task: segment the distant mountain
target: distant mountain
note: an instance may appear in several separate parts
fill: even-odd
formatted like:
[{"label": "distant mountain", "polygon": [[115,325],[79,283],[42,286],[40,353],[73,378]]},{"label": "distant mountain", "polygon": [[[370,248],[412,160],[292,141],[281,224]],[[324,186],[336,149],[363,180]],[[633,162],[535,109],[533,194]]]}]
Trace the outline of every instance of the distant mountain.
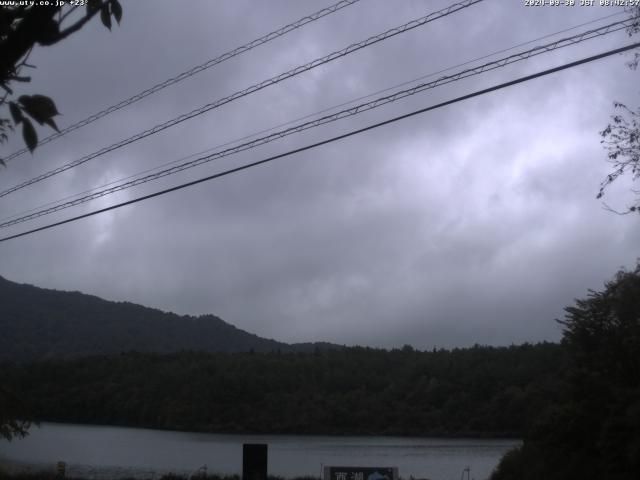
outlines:
[{"label": "distant mountain", "polygon": [[183,316],[127,302],[114,302],[78,292],[70,292],[39,288],[31,285],[15,283],[0,277],[0,361],[24,361],[59,358],[69,358],[93,355],[113,355],[130,351],[166,353],[188,350],[212,352],[311,352],[318,349],[341,348],[327,343],[288,344],[260,337],[237,328],[214,315],[192,316]]}]

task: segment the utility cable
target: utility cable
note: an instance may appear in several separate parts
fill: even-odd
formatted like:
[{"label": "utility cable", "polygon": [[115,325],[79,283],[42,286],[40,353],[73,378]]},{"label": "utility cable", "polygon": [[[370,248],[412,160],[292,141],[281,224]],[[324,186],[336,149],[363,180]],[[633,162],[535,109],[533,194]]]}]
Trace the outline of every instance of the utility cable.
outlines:
[{"label": "utility cable", "polygon": [[159,132],[231,102],[242,97],[246,96],[327,63],[400,34],[404,33],[467,8],[485,0],[464,0],[450,6],[376,35],[303,65],[297,67],[246,88],[231,95],[220,99],[146,130],[128,138],[35,177],[8,189],[0,192],[1,197],[85,163],[107,153]]},{"label": "utility cable", "polygon": [[0,223],[18,217],[43,209],[100,189],[167,167],[213,151],[257,136],[322,114],[389,91],[453,70],[494,56],[524,46],[564,33],[617,16],[624,15],[625,11],[618,12],[570,27],[500,50],[418,77],[347,101],[288,121],[214,146],[133,174],[113,180],[101,185],[39,205],[29,209],[1,218]]},{"label": "utility cable", "polygon": [[266,144],[292,134],[297,133],[371,110],[421,92],[506,66],[548,52],[618,31],[627,28],[632,19],[616,22],[606,26],[590,30],[525,51],[447,76],[441,77],[434,81],[417,85],[371,101],[285,129],[257,139],[223,150],[117,185],[62,203],[0,223],[0,228],[5,228],[93,200],[167,176],[225,157]]},{"label": "utility cable", "polygon": [[[36,144],[39,146],[54,140],[70,132],[90,124],[101,118],[136,102],[148,96],[197,74],[216,65],[240,55],[282,36],[290,32],[360,1],[361,0],[342,0],[332,5],[307,16],[236,48],[206,62],[192,68],[121,101],[42,139]],[[14,152],[3,160],[7,162],[29,151],[27,147]]]},{"label": "utility cable", "polygon": [[169,188],[84,214],[6,237],[0,238],[0,243],[86,218],[176,191],[219,178],[301,152],[305,151],[359,134],[386,125],[430,111],[522,83],[544,76],[571,68],[640,47],[640,41],[626,46],[611,50],[579,60],[545,70],[468,94],[383,121],[311,144],[260,160]]}]

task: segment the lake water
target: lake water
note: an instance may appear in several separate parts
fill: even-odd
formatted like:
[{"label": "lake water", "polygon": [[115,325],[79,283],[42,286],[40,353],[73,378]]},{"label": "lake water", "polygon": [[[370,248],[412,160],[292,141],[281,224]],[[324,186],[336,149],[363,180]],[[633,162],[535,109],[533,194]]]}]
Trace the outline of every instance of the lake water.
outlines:
[{"label": "lake water", "polygon": [[242,465],[242,443],[268,443],[269,474],[287,477],[307,475],[320,476],[321,466],[394,466],[399,468],[399,476],[406,478],[411,476],[436,480],[460,480],[464,467],[470,467],[470,477],[479,480],[487,478],[503,454],[520,442],[513,440],[407,438],[389,437],[354,437],[208,434],[114,427],[44,423],[39,427],[33,427],[27,437],[9,442],[0,441],[0,457],[5,463],[29,465],[41,468],[53,468],[57,461],[66,461],[68,474],[93,478],[119,477],[129,475],[148,478],[165,472],[190,473],[206,464],[208,473],[241,474]]}]

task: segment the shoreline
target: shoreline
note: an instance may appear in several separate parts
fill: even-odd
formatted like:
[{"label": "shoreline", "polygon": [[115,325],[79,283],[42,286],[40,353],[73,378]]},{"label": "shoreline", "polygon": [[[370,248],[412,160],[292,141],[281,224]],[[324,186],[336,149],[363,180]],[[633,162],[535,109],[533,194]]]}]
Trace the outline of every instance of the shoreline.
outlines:
[{"label": "shoreline", "polygon": [[253,431],[228,431],[200,429],[190,430],[186,429],[162,427],[132,425],[112,423],[88,423],[43,420],[32,423],[29,429],[38,428],[42,425],[75,426],[82,427],[134,429],[139,430],[146,430],[154,432],[166,432],[190,434],[198,434],[221,435],[239,437],[245,436],[256,437],[266,436],[289,437],[315,437],[364,438],[381,438],[411,440],[494,440],[498,441],[503,440],[507,441],[522,440],[522,434],[503,432],[462,432],[458,434],[448,434],[428,433],[424,435],[393,433],[334,432],[330,431],[316,433],[312,432],[291,432],[285,431],[275,432]]},{"label": "shoreline", "polygon": [[[218,478],[230,480],[238,480],[238,475],[213,471],[207,475],[194,475],[194,471],[179,469],[155,469],[139,467],[105,466],[97,466],[72,463],[66,465],[65,479],[84,480],[121,480],[125,479],[142,480],[159,480],[163,478],[174,480],[194,478]],[[56,470],[57,462],[26,462],[8,459],[0,455],[0,479],[31,480],[44,479],[59,480]]]}]

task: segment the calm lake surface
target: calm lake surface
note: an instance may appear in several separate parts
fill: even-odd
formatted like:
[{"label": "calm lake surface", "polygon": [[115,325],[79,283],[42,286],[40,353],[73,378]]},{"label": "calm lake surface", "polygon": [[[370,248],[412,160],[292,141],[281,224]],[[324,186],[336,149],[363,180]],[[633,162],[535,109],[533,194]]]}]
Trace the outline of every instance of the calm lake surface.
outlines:
[{"label": "calm lake surface", "polygon": [[480,480],[487,478],[503,454],[520,442],[513,440],[405,438],[391,437],[353,437],[209,434],[112,427],[45,423],[32,428],[28,437],[0,444],[0,458],[9,463],[26,464],[52,469],[57,461],[66,461],[68,475],[83,475],[89,478],[104,478],[128,475],[150,477],[156,474],[171,472],[188,474],[206,464],[208,473],[241,474],[242,443],[268,443],[269,474],[288,477],[307,475],[320,476],[322,465],[347,466],[397,466],[401,477],[413,476],[435,480],[459,480],[464,467],[470,467],[471,477]]}]

